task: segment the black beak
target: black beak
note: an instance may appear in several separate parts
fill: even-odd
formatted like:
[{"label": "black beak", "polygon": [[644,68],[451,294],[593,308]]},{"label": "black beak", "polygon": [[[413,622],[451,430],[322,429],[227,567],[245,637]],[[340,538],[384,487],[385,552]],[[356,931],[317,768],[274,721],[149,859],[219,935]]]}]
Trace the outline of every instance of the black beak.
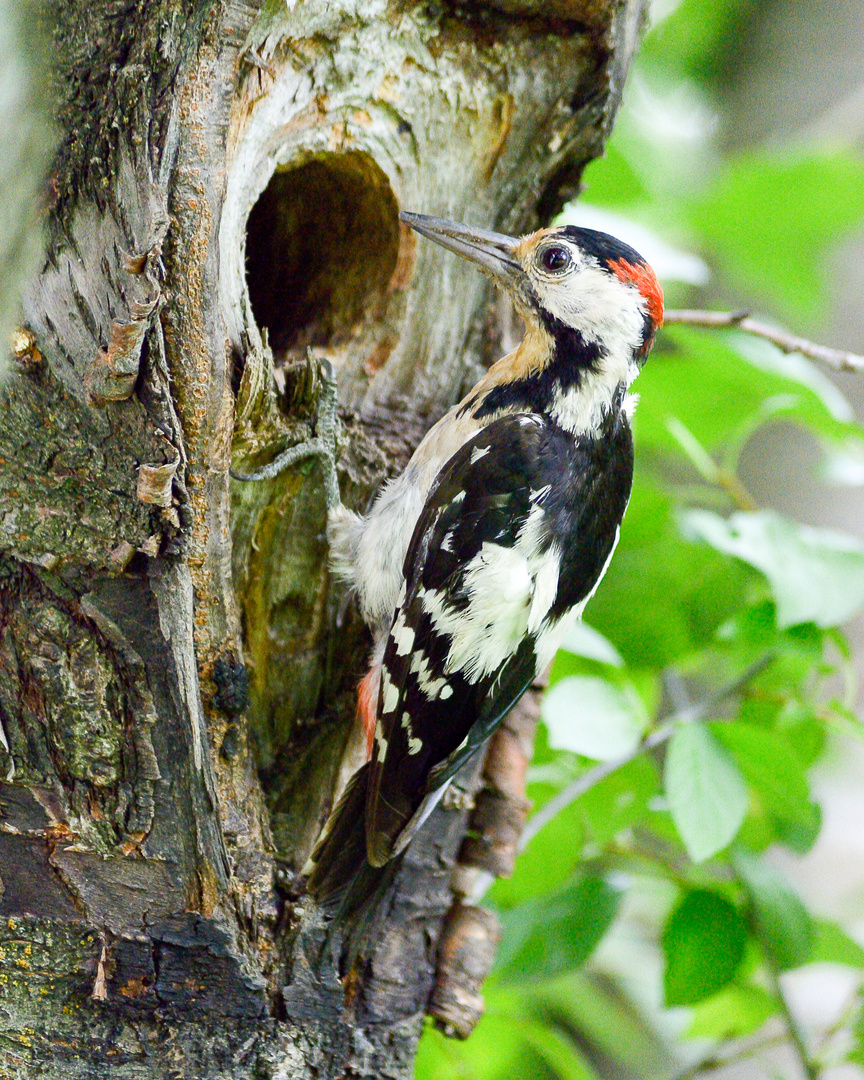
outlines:
[{"label": "black beak", "polygon": [[524,273],[514,253],[519,240],[509,236],[425,215],[416,214],[402,211],[399,219],[425,237],[477,264],[499,284],[511,291],[516,291],[524,280]]}]

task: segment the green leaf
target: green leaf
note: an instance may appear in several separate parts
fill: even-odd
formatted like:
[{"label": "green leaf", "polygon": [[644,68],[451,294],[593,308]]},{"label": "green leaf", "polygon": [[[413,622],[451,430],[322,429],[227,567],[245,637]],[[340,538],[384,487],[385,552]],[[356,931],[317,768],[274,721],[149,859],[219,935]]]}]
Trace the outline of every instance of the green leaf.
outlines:
[{"label": "green leaf", "polygon": [[667,749],[664,774],[665,790],[673,820],[691,858],[697,862],[704,860],[728,845],[738,832],[747,810],[747,790],[739,771],[730,756],[703,725],[694,722],[678,724]]},{"label": "green leaf", "polygon": [[668,79],[670,70],[697,80],[707,80],[722,74],[727,60],[729,47],[737,41],[749,10],[754,6],[755,0],[683,0],[647,34],[640,53],[640,60]]},{"label": "green leaf", "polygon": [[620,141],[611,140],[607,145],[603,157],[592,162],[586,171],[585,180],[585,198],[594,205],[612,207],[617,210],[625,211],[629,207],[649,199],[650,193],[636,169],[623,151]]},{"label": "green leaf", "polygon": [[[839,424],[848,426],[854,432],[855,410],[837,387],[814,362],[798,353],[785,353],[769,342],[741,332],[731,332],[729,339],[737,354],[769,377],[779,377],[785,385],[778,385],[775,398],[792,398],[791,413],[809,421],[809,425],[828,434],[833,426],[820,414],[822,409]],[[835,429],[836,434],[841,434],[840,429]]]},{"label": "green leaf", "polygon": [[764,808],[777,826],[780,839],[800,853],[810,849],[817,836],[822,822],[819,807],[810,801],[809,786],[802,764],[784,739],[778,733],[735,721],[713,724],[712,732],[734,757],[745,779],[757,793]]},{"label": "green leaf", "polygon": [[752,915],[756,936],[778,970],[783,971],[797,967],[809,961],[813,952],[814,928],[809,913],[778,870],[763,859],[758,859],[739,848],[732,853],[732,861],[736,872],[747,890],[752,906]]},{"label": "green leaf", "polygon": [[829,920],[814,920],[815,939],[809,961],[813,963],[834,963],[864,969],[864,948],[853,939],[836,923]]},{"label": "green leaf", "polygon": [[748,609],[744,609],[718,629],[716,641],[720,647],[728,645],[737,667],[750,663],[754,655],[772,656],[771,662],[751,683],[752,696],[746,697],[741,714],[742,718],[753,718],[763,726],[794,724],[797,717],[812,717],[814,700],[810,703],[814,675],[832,675],[835,669],[826,660],[826,650],[837,632],[832,628],[824,630],[811,623],[802,623],[779,631],[776,624],[776,604],[768,599]]},{"label": "green leaf", "polygon": [[430,1026],[426,1028],[419,1044],[414,1073],[415,1080],[499,1080],[534,1076],[546,1078],[550,1075],[544,1057],[540,1056],[526,1038],[527,1021],[515,1022],[512,1015],[491,1007],[470,1038],[461,1043],[448,1038]]},{"label": "green leaf", "polygon": [[827,740],[826,725],[806,706],[798,702],[788,702],[781,718],[782,734],[797,758],[808,769],[824,752]]},{"label": "green leaf", "polygon": [[794,422],[838,446],[857,434],[850,405],[816,367],[801,357],[787,356],[766,342],[757,342],[738,332],[724,333],[703,328],[672,325],[662,330],[658,345],[635,385],[641,399],[633,421],[637,450],[648,449],[679,453],[676,441],[669,429],[670,418],[677,418],[709,452],[716,452],[741,431],[775,418]]},{"label": "green leaf", "polygon": [[624,660],[613,644],[599,632],[581,620],[573,625],[562,644],[561,648],[573,654],[608,665],[616,667],[624,667]]},{"label": "green leaf", "polygon": [[682,528],[691,538],[700,538],[717,550],[739,558],[762,571],[768,580],[777,605],[777,621],[780,628],[811,621],[822,627],[835,626],[849,619],[864,606],[864,545],[851,537],[831,531],[802,526],[783,518],[771,511],[750,513],[738,512],[726,520],[708,511],[694,510],[682,515]]},{"label": "green leaf", "polygon": [[847,1060],[864,1068],[864,1002],[860,1002],[849,1028],[852,1039],[852,1045],[847,1053]]},{"label": "green leaf", "polygon": [[524,1037],[540,1058],[551,1070],[557,1080],[597,1080],[597,1074],[582,1054],[574,1041],[550,1025],[536,1021],[526,1023],[520,1017],[520,1024],[524,1025]]},{"label": "green leaf", "polygon": [[704,546],[691,544],[682,538],[669,498],[637,477],[615,556],[588,610],[592,625],[612,641],[630,666],[657,670],[711,640],[717,627],[742,606],[748,587],[757,579],[753,570]]},{"label": "green leaf", "polygon": [[578,883],[567,887],[554,894],[513,909],[502,916],[503,934],[495,969],[502,979],[511,982],[546,979],[581,967],[610,926],[619,907],[620,893],[600,878],[587,876]]},{"label": "green leaf", "polygon": [[[629,995],[622,992],[617,980],[609,980],[584,969],[532,988],[533,1008],[583,1047],[592,1061],[602,1062],[604,1076],[639,1077],[664,1077],[674,1072],[668,1047],[660,1034]],[[523,1074],[526,1080],[537,1080],[533,1077]],[[494,991],[489,996],[494,1000]]]},{"label": "green leaf", "polygon": [[864,162],[859,154],[846,150],[815,151],[808,148],[791,152],[765,150],[743,154],[733,160],[692,210],[692,222],[711,247],[715,263],[743,296],[769,298],[779,310],[799,322],[818,313],[822,303],[825,276],[821,271],[827,245],[854,227],[864,216]]},{"label": "green leaf", "polygon": [[626,765],[616,770],[582,795],[574,804],[586,825],[592,840],[599,845],[605,845],[621,831],[645,817],[650,800],[658,793],[659,785],[656,766],[650,756],[640,755]]},{"label": "green leaf", "polygon": [[733,983],[728,985],[712,996],[696,1005],[690,1024],[685,1033],[686,1037],[696,1039],[724,1040],[744,1037],[753,1033],[763,1026],[780,1008],[779,1002],[765,990],[755,985],[737,985]]},{"label": "green leaf", "polygon": [[717,893],[709,890],[697,889],[687,893],[679,905],[672,911],[664,929],[662,941],[665,958],[664,991],[667,1006],[688,1005],[701,1001],[724,986],[734,977],[744,955],[747,933],[744,919],[734,905]]},{"label": "green leaf", "polygon": [[619,688],[600,678],[584,676],[570,676],[556,683],[544,696],[541,713],[547,728],[550,747],[575,752],[599,761],[612,760],[635,750],[648,723],[648,716],[642,701],[632,687]]}]

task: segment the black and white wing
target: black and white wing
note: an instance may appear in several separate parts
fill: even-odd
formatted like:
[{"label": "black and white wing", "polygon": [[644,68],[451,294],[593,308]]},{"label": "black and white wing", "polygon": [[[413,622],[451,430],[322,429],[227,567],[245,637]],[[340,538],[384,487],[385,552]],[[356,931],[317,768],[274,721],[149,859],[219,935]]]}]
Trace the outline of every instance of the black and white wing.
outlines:
[{"label": "black and white wing", "polygon": [[626,417],[600,439],[576,439],[540,415],[520,414],[498,418],[467,442],[442,469],[419,517],[404,565],[405,588],[392,624],[383,660],[377,723],[366,796],[366,849],[369,863],[379,867],[403,849],[457,770],[488,738],[554,652],[567,622],[593,592],[611,556],[629,494],[632,476],[632,442]]}]

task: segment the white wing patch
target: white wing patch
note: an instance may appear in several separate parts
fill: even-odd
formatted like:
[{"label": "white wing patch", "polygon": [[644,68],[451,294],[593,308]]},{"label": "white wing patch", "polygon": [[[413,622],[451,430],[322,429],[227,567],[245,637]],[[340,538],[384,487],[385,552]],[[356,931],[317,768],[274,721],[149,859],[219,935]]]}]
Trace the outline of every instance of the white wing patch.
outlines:
[{"label": "white wing patch", "polygon": [[447,684],[445,677],[432,678],[427,657],[419,650],[413,654],[409,671],[417,676],[418,687],[427,698],[434,700]]},{"label": "white wing patch", "polygon": [[375,740],[377,748],[378,762],[383,763],[386,758],[388,743],[384,734],[382,725],[380,720],[376,723],[375,732]]},{"label": "white wing patch", "polygon": [[415,637],[415,633],[413,629],[405,623],[404,610],[400,609],[397,617],[391,629],[390,634],[394,641],[396,648],[396,654],[399,656],[405,656],[409,654],[413,648]]},{"label": "white wing patch", "polygon": [[568,630],[582,615],[586,606],[595,593],[607,570],[620,537],[620,526],[617,526],[613,543],[606,561],[596,581],[587,595],[558,619],[546,622],[538,632],[535,644],[538,672],[544,670],[552,660]]},{"label": "white wing patch", "polygon": [[409,755],[414,755],[418,753],[422,750],[423,744],[422,740],[413,735],[410,716],[407,712],[403,712],[401,720],[402,727],[406,730],[408,745],[408,751]]},{"label": "white wing patch", "polygon": [[546,617],[557,595],[560,569],[560,555],[556,545],[552,545],[542,559],[535,577],[534,592],[528,619],[528,631],[533,634],[537,633]]},{"label": "white wing patch", "polygon": [[399,699],[399,690],[391,681],[388,673],[386,669],[382,667],[381,686],[383,696],[382,707],[382,713],[385,714],[392,712],[398,703]]},{"label": "white wing patch", "polygon": [[467,609],[458,610],[449,604],[445,593],[433,590],[422,590],[419,597],[437,633],[449,635],[451,642],[445,667],[446,674],[460,670],[471,683],[498,669],[519,647],[526,634],[538,633],[557,595],[561,556],[555,546],[547,546],[545,512],[539,502],[548,492],[548,487],[534,493],[534,503],[512,548],[486,541],[466,568],[462,585],[468,597]]}]

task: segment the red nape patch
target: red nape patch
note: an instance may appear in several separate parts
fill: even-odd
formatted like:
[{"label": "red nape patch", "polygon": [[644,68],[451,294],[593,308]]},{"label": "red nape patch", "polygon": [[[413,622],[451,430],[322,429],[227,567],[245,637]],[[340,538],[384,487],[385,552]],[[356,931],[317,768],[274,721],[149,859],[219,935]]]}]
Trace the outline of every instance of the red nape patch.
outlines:
[{"label": "red nape patch", "polygon": [[374,736],[377,719],[377,702],[379,690],[380,674],[380,665],[374,665],[358,685],[357,707],[356,716],[364,731],[366,742],[366,757],[367,761],[371,758],[374,741]]},{"label": "red nape patch", "polygon": [[645,299],[647,312],[657,327],[662,326],[664,314],[664,301],[662,288],[652,268],[646,263],[634,264],[622,258],[617,260],[610,260],[608,264],[611,270],[623,281],[635,285]]}]

